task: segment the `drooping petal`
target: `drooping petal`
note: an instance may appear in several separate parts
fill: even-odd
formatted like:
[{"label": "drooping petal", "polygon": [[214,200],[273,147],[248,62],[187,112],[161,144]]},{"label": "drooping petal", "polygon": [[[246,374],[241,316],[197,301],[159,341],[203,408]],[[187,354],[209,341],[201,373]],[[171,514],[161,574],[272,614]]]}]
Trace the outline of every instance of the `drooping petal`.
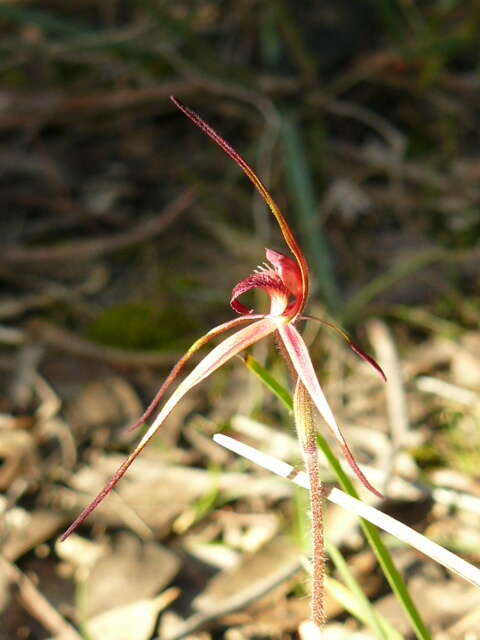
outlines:
[{"label": "drooping petal", "polygon": [[347,343],[351,350],[363,360],[372,366],[382,378],[384,382],[387,382],[387,377],[380,365],[376,362],[374,358],[369,355],[349,339],[348,338]]},{"label": "drooping petal", "polygon": [[269,208],[276,219],[286,243],[297,262],[301,279],[300,295],[296,296],[295,302],[289,310],[289,317],[294,318],[301,312],[305,305],[308,296],[309,286],[309,272],[305,257],[278,206],[269,193],[265,186],[245,160],[211,127],[196,113],[184,105],[173,96],[170,96],[171,101],[202,131],[212,139],[244,172],[253,184]]},{"label": "drooping petal", "polygon": [[277,324],[269,318],[263,318],[228,337],[205,356],[202,360],[179,385],[168,399],[153,422],[131,454],[125,460],[110,480],[95,498],[82,512],[61,537],[61,541],[65,540],[85,519],[111,491],[116,485],[139,454],[158,431],[164,421],[178,403],[191,388],[199,383],[237,354],[271,333],[277,329]]},{"label": "drooping petal", "polygon": [[253,289],[258,288],[264,291],[270,298],[271,305],[270,312],[273,315],[280,315],[284,312],[288,305],[289,291],[276,272],[272,270],[268,271],[267,270],[254,273],[239,282],[233,289],[230,304],[233,310],[241,314],[250,314],[254,311],[249,309],[239,302],[238,298],[245,293]]},{"label": "drooping petal", "polygon": [[380,365],[369,355],[353,342],[348,334],[342,329],[336,325],[330,322],[315,316],[307,315],[303,315],[299,318],[302,320],[313,320],[324,325],[338,333],[346,342],[353,352],[366,362],[372,366],[382,378],[385,383],[387,380],[386,376]]},{"label": "drooping petal", "polygon": [[372,486],[358,466],[339,428],[332,411],[319,384],[308,350],[302,338],[294,326],[290,324],[286,324],[278,326],[278,330],[292,363],[297,373],[310,395],[318,410],[329,426],[340,443],[345,456],[353,470],[362,483],[376,496],[382,498],[382,494]]},{"label": "drooping petal", "polygon": [[159,402],[167,390],[191,357],[200,349],[217,336],[225,332],[235,328],[241,324],[259,319],[264,315],[255,314],[249,314],[249,316],[237,318],[224,323],[210,330],[193,344],[174,366],[161,386],[159,390],[141,417],[132,425],[127,430],[128,432],[133,431],[146,422],[152,415],[158,406]]}]

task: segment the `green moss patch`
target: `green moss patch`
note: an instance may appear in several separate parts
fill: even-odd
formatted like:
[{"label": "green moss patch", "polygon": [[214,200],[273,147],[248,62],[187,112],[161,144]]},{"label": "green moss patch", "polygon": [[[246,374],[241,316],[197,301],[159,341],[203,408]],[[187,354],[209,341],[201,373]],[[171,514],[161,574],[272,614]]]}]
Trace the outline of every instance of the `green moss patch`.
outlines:
[{"label": "green moss patch", "polygon": [[158,310],[145,303],[130,303],[107,309],[101,313],[88,329],[87,334],[90,339],[101,344],[129,349],[154,350],[168,349],[183,346],[186,340],[197,328],[188,316],[180,309],[170,308],[166,310]]}]

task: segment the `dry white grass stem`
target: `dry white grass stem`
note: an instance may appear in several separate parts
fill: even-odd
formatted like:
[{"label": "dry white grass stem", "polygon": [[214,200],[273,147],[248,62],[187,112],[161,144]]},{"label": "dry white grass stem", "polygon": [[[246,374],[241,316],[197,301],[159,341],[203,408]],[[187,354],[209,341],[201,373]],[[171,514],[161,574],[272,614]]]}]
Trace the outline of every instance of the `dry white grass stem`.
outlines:
[{"label": "dry white grass stem", "polygon": [[[473,565],[390,516],[371,506],[350,496],[335,487],[326,497],[332,502],[365,519],[405,543],[411,546],[476,586],[480,588],[480,569]],[[277,475],[288,479],[295,484],[308,490],[309,486],[308,479],[305,473],[297,470],[289,464],[267,455],[251,447],[222,434],[216,434],[214,438],[215,442]]]}]

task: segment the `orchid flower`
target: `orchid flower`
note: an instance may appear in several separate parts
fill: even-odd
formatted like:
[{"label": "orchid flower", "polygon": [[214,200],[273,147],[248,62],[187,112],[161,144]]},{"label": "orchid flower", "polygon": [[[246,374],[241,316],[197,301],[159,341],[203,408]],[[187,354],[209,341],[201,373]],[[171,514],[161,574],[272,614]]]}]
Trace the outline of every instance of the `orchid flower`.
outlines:
[{"label": "orchid flower", "polygon": [[[219,335],[235,329],[239,329],[212,349],[179,384],[164,404],[133,451],[122,464],[107,484],[64,533],[61,540],[65,540],[113,489],[136,458],[157,432],[169,414],[190,389],[204,380],[236,355],[270,335],[277,334],[296,373],[317,409],[337,439],[349,464],[364,485],[377,496],[383,496],[371,485],[357,465],[320,386],[306,345],[296,327],[298,321],[317,318],[302,315],[309,293],[309,271],[305,257],[280,210],[262,182],[242,157],[218,134],[195,113],[172,96],[171,100],[188,118],[208,136],[241,168],[253,184],[277,221],[291,257],[272,249],[266,249],[266,261],[233,288],[230,305],[239,316],[212,329],[196,341],[173,368],[150,405],[132,429],[139,426],[148,420],[157,408],[162,397],[193,354]],[[256,314],[241,303],[238,298],[254,289],[260,289],[269,296],[270,306],[268,313]],[[370,364],[385,378],[383,372],[377,363],[354,344],[344,332],[328,322],[323,322],[342,335],[354,352]]]}]

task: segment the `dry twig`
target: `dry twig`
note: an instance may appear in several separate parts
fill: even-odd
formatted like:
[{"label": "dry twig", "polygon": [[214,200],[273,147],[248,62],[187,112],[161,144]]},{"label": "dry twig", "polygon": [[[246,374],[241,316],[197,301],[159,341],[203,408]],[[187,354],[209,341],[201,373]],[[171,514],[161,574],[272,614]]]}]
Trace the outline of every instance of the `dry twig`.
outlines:
[{"label": "dry twig", "polygon": [[73,627],[68,623],[36,587],[32,581],[15,565],[11,563],[2,556],[0,556],[0,566],[2,571],[7,577],[9,581],[15,585],[18,598],[24,608],[59,640],[82,640],[81,637]]},{"label": "dry twig", "polygon": [[124,232],[87,240],[68,242],[50,247],[11,247],[4,250],[0,256],[0,262],[12,265],[52,262],[62,262],[87,260],[138,244],[150,239],[162,232],[182,213],[190,206],[193,200],[193,189],[186,189],[183,193],[167,206],[161,213],[151,217],[139,224],[134,228]]},{"label": "dry twig", "polygon": [[[95,360],[104,361],[114,366],[130,368],[139,367],[162,367],[169,366],[178,360],[179,354],[170,352],[134,351],[102,345],[91,342],[72,332],[56,326],[44,320],[36,319],[27,323],[25,328],[32,338],[58,349],[79,357]],[[194,356],[191,362],[195,362]]]}]

